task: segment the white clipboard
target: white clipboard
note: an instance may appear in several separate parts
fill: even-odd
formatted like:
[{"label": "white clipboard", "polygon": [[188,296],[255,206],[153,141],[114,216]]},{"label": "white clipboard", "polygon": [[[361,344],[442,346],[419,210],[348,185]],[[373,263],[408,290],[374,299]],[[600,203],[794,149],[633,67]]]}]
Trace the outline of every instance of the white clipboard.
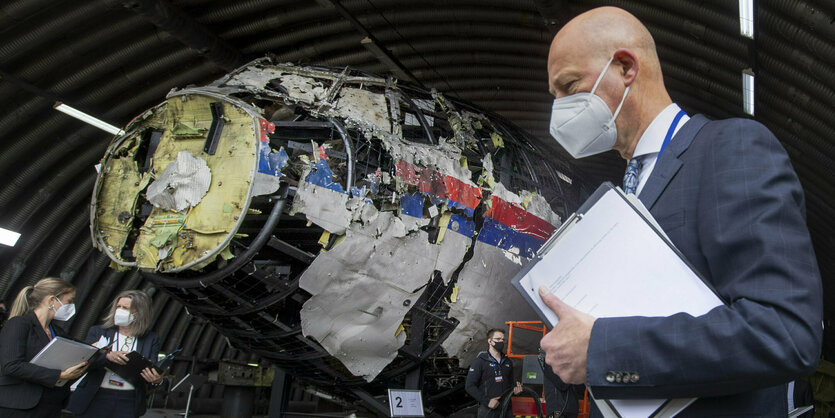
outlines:
[{"label": "white clipboard", "polygon": [[[537,254],[512,280],[513,285],[550,329],[558,322],[556,315],[544,304],[538,294],[538,288],[543,285],[564,302],[577,309],[594,317],[667,316],[682,312],[695,316],[699,316],[724,303],[714,288],[699,275],[664,233],[649,213],[633,195],[628,196],[620,189],[608,182],[601,185],[583,205],[550,237]],[[666,400],[594,400],[605,416],[626,418],[635,416],[673,417],[696,399]]]}]

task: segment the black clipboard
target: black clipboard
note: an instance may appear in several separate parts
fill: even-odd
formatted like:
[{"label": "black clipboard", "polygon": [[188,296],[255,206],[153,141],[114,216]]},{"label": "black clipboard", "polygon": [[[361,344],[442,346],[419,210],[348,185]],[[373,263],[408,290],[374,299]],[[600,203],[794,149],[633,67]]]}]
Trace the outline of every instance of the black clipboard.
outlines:
[{"label": "black clipboard", "polygon": [[136,351],[133,351],[126,354],[128,360],[126,364],[122,365],[111,362],[108,363],[107,368],[134,385],[140,384],[145,382],[141,375],[141,371],[146,368],[152,368],[161,374],[162,372],[153,362],[146,358]]}]

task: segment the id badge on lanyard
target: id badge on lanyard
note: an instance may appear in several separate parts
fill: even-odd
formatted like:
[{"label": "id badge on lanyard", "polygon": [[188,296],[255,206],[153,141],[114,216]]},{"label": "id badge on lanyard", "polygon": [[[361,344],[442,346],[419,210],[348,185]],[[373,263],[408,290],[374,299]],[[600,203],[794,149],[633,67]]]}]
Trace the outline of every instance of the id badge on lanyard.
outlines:
[{"label": "id badge on lanyard", "polygon": [[495,376],[495,382],[500,383],[503,381],[503,377],[501,373],[501,365],[496,363],[491,363],[491,367],[493,368]]}]

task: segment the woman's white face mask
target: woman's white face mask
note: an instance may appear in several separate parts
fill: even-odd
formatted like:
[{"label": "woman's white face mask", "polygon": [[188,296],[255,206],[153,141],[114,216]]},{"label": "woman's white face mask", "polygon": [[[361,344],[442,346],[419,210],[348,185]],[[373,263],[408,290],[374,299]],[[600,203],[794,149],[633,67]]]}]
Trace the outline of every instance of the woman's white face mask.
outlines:
[{"label": "woman's white face mask", "polygon": [[56,299],[61,305],[55,312],[53,319],[60,321],[66,321],[73,317],[76,311],[75,305],[74,303],[64,304],[56,295]]},{"label": "woman's white face mask", "polygon": [[613,56],[603,69],[590,92],[578,93],[554,100],[550,124],[550,133],[573,158],[577,159],[611,150],[615,144],[617,137],[616,119],[628,93],[630,86],[626,87],[621,101],[613,116],[608,106],[602,98],[594,93],[614,58]]},{"label": "woman's white face mask", "polygon": [[115,310],[114,319],[114,324],[117,326],[127,326],[133,323],[136,317],[126,309],[119,308]]}]

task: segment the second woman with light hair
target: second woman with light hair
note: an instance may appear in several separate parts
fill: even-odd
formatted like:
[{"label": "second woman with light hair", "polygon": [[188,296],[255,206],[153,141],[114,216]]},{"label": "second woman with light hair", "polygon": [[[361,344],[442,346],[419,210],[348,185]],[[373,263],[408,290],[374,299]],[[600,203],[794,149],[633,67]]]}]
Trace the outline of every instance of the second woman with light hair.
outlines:
[{"label": "second woman with light hair", "polygon": [[126,365],[128,352],[135,351],[151,361],[156,361],[161,345],[156,333],[150,330],[152,318],[150,297],[142,291],[136,290],[120,292],[113,301],[102,325],[91,327],[86,340],[89,344],[104,341],[111,344],[111,350],[91,362],[87,376],[80,383],[71,397],[67,409],[74,413],[76,417],[139,417],[145,413],[145,398],[147,385],[158,385],[163,379],[152,367],[142,370],[141,377],[133,380],[126,379],[107,368],[111,364]]}]

